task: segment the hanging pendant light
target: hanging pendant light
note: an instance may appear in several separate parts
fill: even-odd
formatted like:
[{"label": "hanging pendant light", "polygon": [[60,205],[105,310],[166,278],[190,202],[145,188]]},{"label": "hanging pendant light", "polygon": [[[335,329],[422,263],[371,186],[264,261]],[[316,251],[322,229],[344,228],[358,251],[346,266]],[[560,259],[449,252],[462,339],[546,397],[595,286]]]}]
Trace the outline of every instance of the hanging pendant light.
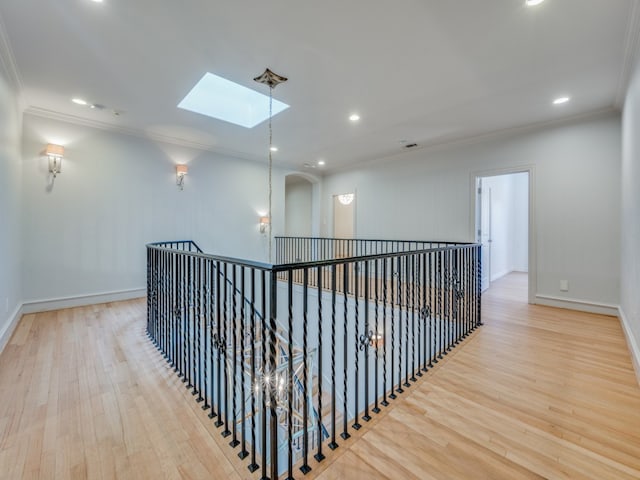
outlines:
[{"label": "hanging pendant light", "polygon": [[268,68],[262,74],[254,78],[255,81],[269,86],[269,143],[268,158],[269,162],[268,171],[268,189],[269,193],[268,204],[268,215],[269,234],[269,262],[271,262],[272,254],[272,177],[272,154],[274,150],[272,139],[272,119],[273,115],[272,111],[273,97],[273,89],[278,85],[287,81],[288,79],[275,73]]}]

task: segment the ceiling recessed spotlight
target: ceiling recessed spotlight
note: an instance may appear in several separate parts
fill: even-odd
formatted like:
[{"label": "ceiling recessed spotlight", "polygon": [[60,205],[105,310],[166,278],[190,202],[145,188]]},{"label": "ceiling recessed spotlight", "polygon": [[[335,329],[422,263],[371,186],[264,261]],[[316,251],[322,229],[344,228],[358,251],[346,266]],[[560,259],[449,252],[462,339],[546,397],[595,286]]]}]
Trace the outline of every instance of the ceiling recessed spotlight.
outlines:
[{"label": "ceiling recessed spotlight", "polygon": [[570,101],[570,97],[564,96],[563,97],[559,97],[554,100],[553,103],[555,105],[559,105],[564,104]]},{"label": "ceiling recessed spotlight", "polygon": [[356,122],[360,120],[360,116],[358,114],[354,113],[349,116],[349,120],[353,122]]},{"label": "ceiling recessed spotlight", "polygon": [[526,0],[525,2],[526,6],[535,6],[540,4],[544,2],[544,0]]},{"label": "ceiling recessed spotlight", "polygon": [[278,147],[274,146],[271,146],[270,149],[270,151],[275,152],[279,151],[278,150]]},{"label": "ceiling recessed spotlight", "polygon": [[320,160],[316,163],[320,166],[323,166],[327,163],[323,160]]},{"label": "ceiling recessed spotlight", "polygon": [[93,2],[98,3],[103,3],[103,0],[92,0]]},{"label": "ceiling recessed spotlight", "polygon": [[87,102],[84,100],[80,98],[74,98],[73,97],[72,102],[78,105],[82,105],[83,106],[87,105]]}]

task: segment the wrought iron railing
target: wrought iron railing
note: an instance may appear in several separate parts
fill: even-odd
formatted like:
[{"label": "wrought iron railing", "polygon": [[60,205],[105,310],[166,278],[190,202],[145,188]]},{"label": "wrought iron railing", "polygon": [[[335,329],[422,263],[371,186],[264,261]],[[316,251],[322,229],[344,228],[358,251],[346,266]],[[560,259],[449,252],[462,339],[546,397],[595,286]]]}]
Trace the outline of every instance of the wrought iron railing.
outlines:
[{"label": "wrought iron railing", "polygon": [[[292,479],[296,464],[304,474],[311,469],[310,455],[318,462],[324,459],[323,448],[335,449],[374,414],[408,388],[480,324],[479,246],[475,244],[450,244],[427,242],[396,244],[401,251],[393,251],[394,244],[362,240],[359,248],[370,248],[358,257],[332,258],[324,249],[320,259],[272,265],[204,254],[193,241],[154,243],[147,246],[148,309],[147,330],[153,341],[219,427],[242,458],[249,457],[248,470],[262,469],[262,478],[275,479],[284,472]],[[317,238],[307,244],[329,245]]]}]

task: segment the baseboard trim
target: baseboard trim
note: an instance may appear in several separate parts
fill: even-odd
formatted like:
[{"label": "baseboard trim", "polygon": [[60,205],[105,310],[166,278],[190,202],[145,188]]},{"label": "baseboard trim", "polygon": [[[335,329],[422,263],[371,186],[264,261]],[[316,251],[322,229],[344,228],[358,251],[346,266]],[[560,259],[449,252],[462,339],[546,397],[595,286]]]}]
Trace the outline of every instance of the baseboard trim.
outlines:
[{"label": "baseboard trim", "polygon": [[24,302],[22,310],[23,314],[35,313],[96,304],[121,301],[144,297],[146,294],[146,289],[134,289],[121,291],[109,292],[51,299],[43,300],[32,300]]},{"label": "baseboard trim", "polygon": [[631,355],[633,367],[635,372],[638,383],[640,384],[640,348],[633,334],[628,320],[621,306],[618,310],[619,314],[619,317]]},{"label": "baseboard trim", "polygon": [[10,319],[0,334],[0,354],[4,350],[17,326],[20,319],[21,319],[23,312],[23,305],[18,305],[11,316],[9,317]]},{"label": "baseboard trim", "polygon": [[615,305],[604,304],[582,300],[562,298],[543,295],[536,295],[536,304],[567,309],[618,317],[619,307]]}]

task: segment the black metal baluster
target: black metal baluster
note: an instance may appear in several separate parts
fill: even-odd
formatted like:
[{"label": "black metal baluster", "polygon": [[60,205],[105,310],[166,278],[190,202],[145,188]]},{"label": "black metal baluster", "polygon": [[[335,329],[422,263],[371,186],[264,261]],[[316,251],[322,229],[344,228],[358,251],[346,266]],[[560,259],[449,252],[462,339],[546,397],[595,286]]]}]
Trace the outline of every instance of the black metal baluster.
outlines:
[{"label": "black metal baluster", "polygon": [[343,281],[344,307],[343,348],[343,431],[340,436],[345,440],[351,437],[347,430],[348,416],[347,400],[348,398],[347,392],[348,388],[348,371],[347,369],[348,361],[348,285],[349,264],[345,263],[343,266],[344,270]]},{"label": "black metal baluster", "polygon": [[429,292],[428,290],[429,286],[427,282],[428,276],[428,263],[429,253],[423,253],[421,256],[421,261],[422,287],[420,292],[421,298],[421,306],[420,310],[421,314],[421,323],[423,330],[423,346],[421,368],[423,372],[427,371],[428,355],[429,351],[427,346],[428,336],[428,319],[429,315],[428,310],[428,296]]},{"label": "black metal baluster", "polygon": [[382,320],[383,330],[382,334],[383,346],[383,399],[381,403],[384,406],[388,406],[387,395],[388,388],[387,379],[387,346],[388,342],[387,335],[387,304],[388,282],[389,282],[388,275],[388,269],[387,267],[388,261],[387,257],[382,259],[383,265],[383,270],[382,274],[383,284],[383,293]]},{"label": "black metal baluster", "polygon": [[237,374],[238,356],[239,358],[237,347],[238,346],[237,335],[238,328],[237,323],[237,265],[232,265],[232,282],[230,294],[232,299],[231,322],[232,331],[231,338],[233,344],[232,351],[232,385],[231,389],[232,401],[231,419],[232,421],[232,439],[229,444],[233,449],[240,444],[240,443],[237,437],[237,421],[236,417],[237,413]]},{"label": "black metal baluster", "polygon": [[[410,314],[413,310],[412,301],[410,293],[412,289],[411,280],[411,275],[410,266],[411,268],[410,256],[406,255],[404,258],[405,269],[404,296],[405,309],[404,307],[406,321],[405,340],[406,351],[405,360],[405,379],[404,386],[408,388],[412,385],[409,382],[409,365],[410,367],[409,357],[414,353],[409,351],[409,334],[410,326],[409,322]],[[412,339],[414,335],[414,332],[412,329],[411,333]]]},{"label": "black metal baluster", "polygon": [[360,349],[359,346],[360,342],[359,335],[359,325],[360,321],[359,308],[360,301],[359,296],[359,263],[355,261],[353,270],[354,274],[354,310],[355,318],[354,322],[355,330],[355,341],[354,350],[355,364],[354,387],[354,423],[352,426],[355,430],[359,430],[362,426],[359,422],[359,356]]},{"label": "black metal baluster", "polygon": [[365,339],[364,348],[364,407],[365,408],[363,420],[368,422],[372,419],[369,413],[369,350],[370,344],[373,340],[374,336],[373,332],[370,331],[369,326],[369,261],[365,261],[364,264],[364,325],[364,334]]},{"label": "black metal baluster", "polygon": [[312,469],[308,464],[309,438],[308,433],[309,421],[308,417],[309,411],[309,400],[310,394],[308,376],[308,279],[308,268],[304,268],[303,271],[303,391],[304,395],[303,402],[303,464],[300,468],[303,474],[307,474]]},{"label": "black metal baluster", "polygon": [[216,320],[216,333],[215,337],[216,347],[216,352],[217,386],[216,390],[217,396],[217,404],[218,418],[214,425],[219,428],[224,424],[222,417],[223,408],[222,399],[222,374],[223,350],[225,346],[222,340],[224,324],[224,320],[221,315],[222,301],[221,297],[222,287],[221,283],[225,280],[224,279],[221,269],[221,262],[217,260],[216,265]]},{"label": "black metal baluster", "polygon": [[261,354],[262,372],[262,377],[260,380],[260,385],[262,397],[261,432],[262,471],[262,476],[261,480],[268,480],[267,470],[268,466],[267,455],[267,395],[268,395],[266,382],[264,381],[267,374],[268,365],[267,362],[267,330],[266,321],[267,317],[266,304],[266,273],[263,269],[261,272],[261,309],[262,313],[261,332],[261,344],[262,350]]},{"label": "black metal baluster", "polygon": [[318,400],[317,421],[317,452],[314,456],[316,461],[320,462],[326,458],[322,452],[323,434],[323,425],[322,421],[323,415],[323,400],[322,402],[323,387],[323,325],[324,322],[322,304],[323,296],[323,278],[324,272],[322,266],[318,266],[317,273],[318,305],[318,351],[317,355],[318,371],[317,377],[318,387],[318,391],[317,396]]},{"label": "black metal baluster", "polygon": [[398,348],[398,384],[396,390],[399,394],[404,392],[402,386],[402,369],[403,347],[403,321],[406,311],[406,301],[404,306],[403,304],[404,294],[406,290],[406,285],[403,285],[402,279],[403,277],[401,257],[396,257],[396,263],[398,283],[397,297],[398,311],[398,325],[399,329],[398,334],[398,339],[399,343]]},{"label": "black metal baluster", "polygon": [[287,282],[288,292],[287,300],[288,308],[288,317],[287,360],[287,392],[288,394],[287,431],[288,436],[287,441],[288,474],[287,480],[292,480],[293,478],[293,404],[294,382],[293,353],[293,271],[289,269]]},{"label": "black metal baluster", "polygon": [[332,435],[331,441],[328,445],[331,450],[335,450],[338,446],[336,439],[336,309],[337,271],[337,267],[335,264],[331,266],[331,305],[332,309],[331,314],[331,413]]},{"label": "black metal baluster", "polygon": [[429,345],[428,343],[429,362],[428,367],[433,369],[433,362],[435,355],[435,340],[436,336],[434,330],[435,302],[435,289],[433,272],[435,267],[435,252],[431,251],[428,255],[428,273],[429,277],[428,281],[429,287],[429,323],[428,321],[429,329]]},{"label": "black metal baluster", "polygon": [[186,388],[190,389],[194,386],[192,385],[193,377],[193,348],[194,344],[193,323],[193,305],[192,262],[192,258],[183,254],[185,256],[186,266],[186,282],[187,286],[186,295],[186,307],[184,313],[186,318],[187,340],[187,350],[186,381]]},{"label": "black metal baluster", "polygon": [[183,254],[179,254],[178,256],[180,264],[180,272],[176,280],[181,284],[180,293],[179,306],[180,318],[182,327],[181,331],[182,345],[182,357],[181,374],[183,382],[187,382],[188,356],[188,325],[187,321],[188,317],[187,313],[188,309],[188,301],[186,301],[188,285],[185,279],[187,271],[186,264],[186,259]]},{"label": "black metal baluster", "polygon": [[[212,260],[209,265],[209,282],[210,280],[209,297],[210,306],[209,313],[209,334],[210,348],[209,352],[210,374],[210,391],[211,411],[208,416],[212,419],[217,416],[216,410],[215,393],[215,378],[219,378],[219,374],[215,376],[215,367],[214,362],[217,348],[215,343],[216,335],[214,331],[217,327],[219,318],[216,315],[216,307],[218,298],[216,294],[217,276],[217,269],[215,264]],[[220,404],[218,403],[218,408]]]},{"label": "black metal baluster", "polygon": [[223,332],[220,340],[222,352],[224,388],[224,430],[221,435],[226,438],[227,436],[231,435],[231,431],[229,429],[229,387],[228,354],[228,344],[230,324],[229,317],[229,307],[228,303],[229,298],[228,279],[228,265],[225,261],[223,268],[222,284],[223,290],[223,309],[222,326]]},{"label": "black metal baluster", "polygon": [[250,328],[251,354],[251,443],[251,460],[248,468],[251,473],[255,472],[259,467],[256,461],[256,422],[255,418],[257,413],[256,406],[256,397],[258,393],[257,389],[258,385],[256,381],[256,353],[255,349],[256,341],[256,312],[255,308],[256,302],[255,269],[251,268],[250,272],[251,302],[250,319],[251,317]]},{"label": "black metal baluster", "polygon": [[[416,322],[417,300],[416,289],[418,288],[417,281],[417,273],[418,267],[415,262],[419,259],[416,255],[411,255],[408,260],[410,264],[411,270],[410,274],[411,278],[411,321],[412,325],[411,342],[412,353],[411,368],[411,375],[410,379],[412,382],[416,382],[416,340],[420,341],[420,335],[419,324],[418,327],[418,331],[416,334]],[[419,353],[419,343],[418,345],[418,355]],[[417,373],[421,375],[419,371]]]},{"label": "black metal baluster", "polygon": [[245,379],[245,361],[246,339],[245,325],[246,321],[246,290],[245,267],[240,266],[241,287],[240,300],[240,342],[239,351],[241,396],[241,411],[240,415],[241,421],[241,449],[237,456],[241,459],[246,458],[249,454],[246,447],[246,402]]},{"label": "black metal baluster", "polygon": [[[270,274],[270,296],[269,349],[269,370],[271,376],[275,376],[276,368],[276,338],[277,326],[276,322],[277,316],[277,273],[271,269]],[[270,404],[270,467],[272,480],[277,480],[278,476],[278,451],[277,418],[277,409],[276,386],[273,380],[270,384],[270,396],[269,400]]]},{"label": "black metal baluster", "polygon": [[196,263],[196,310],[195,314],[197,329],[197,353],[196,357],[197,363],[197,380],[196,384],[198,397],[195,399],[198,403],[203,402],[204,399],[202,395],[203,391],[202,384],[202,331],[204,327],[203,323],[204,317],[202,313],[202,295],[203,291],[202,272],[202,258],[196,257],[195,261]]},{"label": "black metal baluster", "polygon": [[210,260],[203,261],[203,276],[204,286],[203,290],[204,310],[204,334],[203,343],[204,347],[203,360],[203,382],[204,402],[202,406],[202,410],[207,410],[212,406],[208,403],[214,399],[210,394],[209,364],[211,357],[211,325],[212,321],[211,314],[211,264]]},{"label": "black metal baluster", "polygon": [[398,288],[398,281],[399,273],[394,268],[394,259],[390,257],[390,279],[391,283],[390,296],[390,304],[391,342],[391,353],[390,357],[391,361],[390,368],[390,391],[389,398],[396,399],[397,397],[394,390],[395,386],[395,351],[396,347],[395,338],[396,313],[395,294]]},{"label": "black metal baluster", "polygon": [[438,353],[437,357],[434,361],[434,363],[438,363],[438,359],[442,359],[442,351],[443,337],[442,333],[443,329],[443,316],[442,307],[443,285],[444,281],[442,269],[442,251],[439,249],[437,256],[437,281],[438,285],[437,290],[437,304],[438,302],[437,310],[436,327],[438,338],[438,347],[437,349]]},{"label": "black metal baluster", "polygon": [[374,259],[374,317],[374,334],[373,338],[375,342],[374,347],[375,360],[374,369],[374,400],[375,404],[372,410],[376,414],[380,412],[379,403],[379,355],[380,343],[379,314],[379,259]]},{"label": "black metal baluster", "polygon": [[482,257],[481,246],[476,247],[477,257],[477,277],[476,281],[477,285],[476,295],[477,321],[477,326],[482,326],[483,324],[481,316],[481,289],[482,267]]}]

